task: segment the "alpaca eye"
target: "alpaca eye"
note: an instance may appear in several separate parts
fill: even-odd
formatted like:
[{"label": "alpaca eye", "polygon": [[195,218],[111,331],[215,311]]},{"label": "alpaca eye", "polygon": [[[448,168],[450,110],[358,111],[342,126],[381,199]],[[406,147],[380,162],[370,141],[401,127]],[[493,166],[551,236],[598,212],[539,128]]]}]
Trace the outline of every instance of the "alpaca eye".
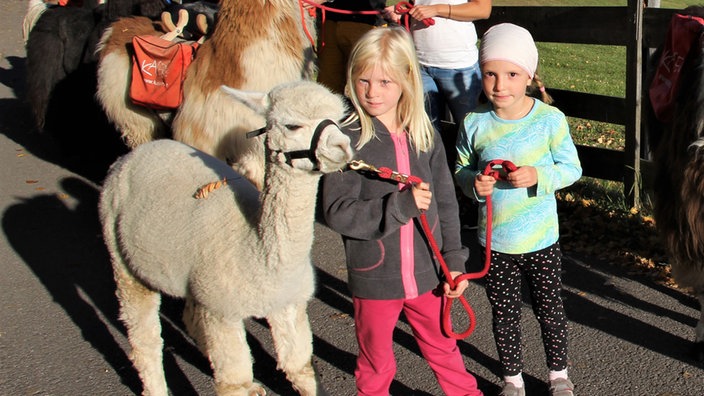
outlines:
[{"label": "alpaca eye", "polygon": [[302,127],[301,125],[291,124],[286,124],[285,127],[290,131],[295,131],[301,129]]}]

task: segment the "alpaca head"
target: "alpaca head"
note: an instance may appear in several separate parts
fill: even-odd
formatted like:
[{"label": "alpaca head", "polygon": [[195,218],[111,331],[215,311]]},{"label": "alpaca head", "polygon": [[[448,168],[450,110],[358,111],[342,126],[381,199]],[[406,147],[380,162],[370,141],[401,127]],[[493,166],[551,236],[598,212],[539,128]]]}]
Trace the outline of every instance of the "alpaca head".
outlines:
[{"label": "alpaca head", "polygon": [[268,93],[245,91],[222,86],[223,91],[266,118],[266,127],[254,132],[256,134],[266,133],[266,145],[273,161],[284,162],[294,168],[310,171],[319,171],[326,173],[341,169],[352,159],[353,153],[349,138],[342,133],[337,123],[345,115],[346,107],[342,98],[321,85],[313,82],[304,80],[280,85],[274,88]]}]

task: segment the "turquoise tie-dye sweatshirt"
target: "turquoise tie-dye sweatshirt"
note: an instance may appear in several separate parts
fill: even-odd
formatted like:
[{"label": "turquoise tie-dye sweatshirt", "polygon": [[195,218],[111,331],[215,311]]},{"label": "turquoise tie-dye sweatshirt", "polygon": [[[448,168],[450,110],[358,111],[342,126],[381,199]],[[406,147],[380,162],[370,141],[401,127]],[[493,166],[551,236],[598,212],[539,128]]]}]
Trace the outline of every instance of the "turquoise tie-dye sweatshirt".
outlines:
[{"label": "turquoise tie-dye sweatshirt", "polygon": [[[565,115],[558,109],[535,98],[535,104],[526,116],[518,120],[503,120],[496,115],[490,103],[482,105],[467,115],[459,130],[457,142],[458,157],[455,167],[455,179],[465,195],[481,203],[485,201],[484,197],[477,196],[474,187],[474,178],[493,160],[507,160],[518,166],[534,166],[537,171],[537,184],[529,188],[515,188],[505,181],[497,181],[491,199],[493,214],[491,242],[492,250],[512,254],[530,253],[547,247],[559,240],[559,228],[555,192],[574,183],[581,177],[582,171],[576,148],[571,137]],[[481,245],[485,246],[487,210],[486,204],[479,204],[478,238]]]}]

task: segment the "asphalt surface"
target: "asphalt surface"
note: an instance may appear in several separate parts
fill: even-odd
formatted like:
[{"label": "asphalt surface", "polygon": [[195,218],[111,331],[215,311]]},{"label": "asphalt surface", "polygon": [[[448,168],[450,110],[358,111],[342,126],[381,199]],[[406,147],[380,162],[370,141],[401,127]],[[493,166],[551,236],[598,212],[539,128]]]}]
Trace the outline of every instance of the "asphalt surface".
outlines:
[{"label": "asphalt surface", "polygon": [[[24,98],[25,56],[20,23],[26,8],[25,0],[0,0],[0,112],[0,207],[2,230],[0,241],[0,395],[127,395],[141,393],[139,380],[128,358],[129,349],[119,320],[110,265],[99,231],[96,208],[101,173],[89,162],[69,158],[58,148],[60,142],[35,130]],[[699,304],[687,294],[655,284],[645,275],[587,259],[578,259],[565,252],[564,299],[570,322],[570,375],[576,386],[577,396],[704,396],[704,369],[691,359],[690,349]],[[346,288],[344,258],[338,236],[318,224],[313,254],[318,276],[318,291],[308,310],[314,334],[314,360],[323,386],[331,396],[355,394],[353,366],[356,354],[351,302]],[[184,333],[179,319],[181,302],[164,298],[162,322],[165,341],[165,368],[172,395],[214,395],[210,367]],[[458,342],[468,368],[477,378],[486,396],[499,393],[499,368],[491,331],[490,313],[481,280],[472,284],[466,294],[477,317],[475,333]],[[395,395],[442,395],[429,369],[419,353],[408,327],[401,319],[394,337],[399,370],[390,392]],[[255,377],[274,395],[296,394],[276,366],[266,321],[254,319],[247,321],[248,339],[253,354]],[[524,309],[525,378],[529,395],[547,395],[546,370],[537,325],[527,300]],[[466,243],[475,248],[468,270],[477,271],[479,254],[471,234],[465,234]],[[458,308],[454,315],[457,331],[467,327],[467,314]],[[77,109],[68,120],[80,120],[82,109]]]}]

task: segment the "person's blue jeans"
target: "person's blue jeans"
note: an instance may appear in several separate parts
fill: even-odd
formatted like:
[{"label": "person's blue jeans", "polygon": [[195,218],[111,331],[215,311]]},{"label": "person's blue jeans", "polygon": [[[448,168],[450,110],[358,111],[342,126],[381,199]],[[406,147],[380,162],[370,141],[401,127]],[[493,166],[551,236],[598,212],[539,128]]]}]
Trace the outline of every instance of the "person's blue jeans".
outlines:
[{"label": "person's blue jeans", "polygon": [[458,124],[463,120],[465,115],[477,106],[477,101],[482,89],[480,69],[478,63],[471,67],[459,69],[446,69],[434,67],[421,66],[421,75],[426,96],[426,109],[434,124],[439,131],[440,121],[445,117],[445,107],[449,108],[454,122]]},{"label": "person's blue jeans", "polygon": [[[426,109],[437,132],[441,134],[450,171],[453,175],[457,153],[456,148],[457,133],[459,125],[463,122],[465,115],[477,106],[479,96],[482,90],[480,65],[477,63],[471,67],[460,69],[449,69],[421,66],[421,75],[426,95],[425,99]],[[460,204],[460,215],[462,224],[471,227],[477,226],[477,204],[462,194],[458,193]],[[444,125],[440,122],[445,119],[446,109],[449,109],[454,125]]]},{"label": "person's blue jeans", "polygon": [[[482,89],[480,68],[478,63],[470,67],[459,69],[448,69],[433,67],[421,66],[421,75],[426,96],[425,98],[426,110],[436,129],[442,136],[451,169],[453,172],[456,155],[455,146],[458,126],[462,123],[466,114],[474,109],[478,103],[478,99]],[[450,112],[455,126],[451,128],[442,128],[441,120],[445,119],[446,107]]]}]

